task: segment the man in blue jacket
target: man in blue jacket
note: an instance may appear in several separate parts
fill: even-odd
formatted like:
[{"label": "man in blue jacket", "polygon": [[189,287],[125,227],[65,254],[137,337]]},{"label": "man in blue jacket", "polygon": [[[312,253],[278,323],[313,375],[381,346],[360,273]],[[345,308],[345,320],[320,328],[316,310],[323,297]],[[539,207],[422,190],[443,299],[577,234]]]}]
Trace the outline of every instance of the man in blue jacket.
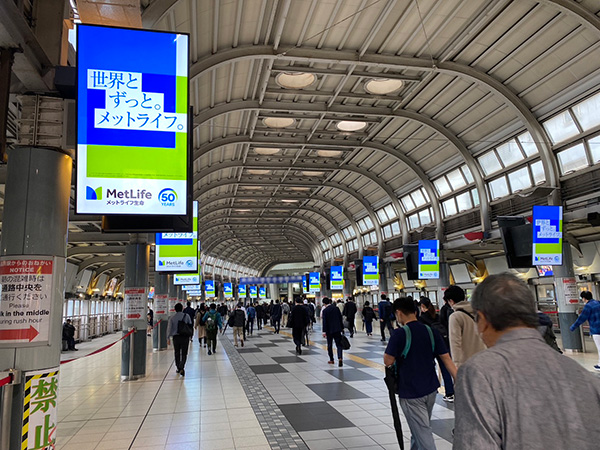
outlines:
[{"label": "man in blue jacket", "polygon": [[[334,364],[332,345],[334,340],[337,348],[338,362],[339,367],[343,367],[343,349],[341,345],[341,340],[343,329],[343,317],[338,307],[326,307],[323,311],[322,327],[323,333],[323,337],[326,337],[327,341],[327,347],[329,358],[329,364]],[[329,305],[332,301],[326,297],[322,300],[324,305]]]},{"label": "man in blue jacket", "polygon": [[579,295],[586,303],[581,313],[575,323],[571,325],[570,330],[573,331],[587,321],[589,322],[590,329],[590,333],[596,346],[599,356],[598,364],[594,365],[595,370],[600,371],[600,302],[593,299],[592,293],[588,291],[584,291]]},{"label": "man in blue jacket", "polygon": [[381,336],[381,341],[384,342],[386,341],[385,330],[387,328],[391,334],[393,330],[392,321],[393,315],[392,310],[392,306],[385,294],[381,294],[381,300],[378,304],[378,308],[380,324]]}]

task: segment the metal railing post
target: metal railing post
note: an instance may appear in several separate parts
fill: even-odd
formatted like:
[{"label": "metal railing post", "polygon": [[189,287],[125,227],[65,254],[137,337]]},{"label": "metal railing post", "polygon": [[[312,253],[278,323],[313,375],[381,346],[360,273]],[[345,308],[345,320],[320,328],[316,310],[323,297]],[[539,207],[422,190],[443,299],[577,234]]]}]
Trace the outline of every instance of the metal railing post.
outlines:
[{"label": "metal railing post", "polygon": [[133,380],[134,358],[134,345],[135,327],[133,327],[129,329],[130,332],[133,331],[129,336],[130,340],[130,346],[129,365],[129,380]]},{"label": "metal railing post", "polygon": [[2,408],[0,412],[0,450],[10,450],[11,426],[13,388],[15,384],[20,384],[20,372],[13,369],[7,371],[2,373],[2,375],[8,375],[12,378],[10,383],[5,385],[1,388],[2,392]]}]

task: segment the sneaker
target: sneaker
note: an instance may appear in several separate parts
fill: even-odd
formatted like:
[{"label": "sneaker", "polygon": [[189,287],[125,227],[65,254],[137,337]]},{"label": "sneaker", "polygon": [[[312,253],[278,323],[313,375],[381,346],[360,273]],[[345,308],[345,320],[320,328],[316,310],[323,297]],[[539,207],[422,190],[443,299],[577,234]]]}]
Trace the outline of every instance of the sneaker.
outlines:
[{"label": "sneaker", "polygon": [[454,402],[454,394],[450,395],[445,395],[443,396],[443,400],[447,402],[452,403]]},{"label": "sneaker", "polygon": [[180,374],[181,376],[185,376],[185,370],[183,369],[181,369]]},{"label": "sneaker", "polygon": [[381,342],[386,342],[386,340],[387,339],[383,338],[382,337]]},{"label": "sneaker", "polygon": [[333,366],[334,362],[335,361],[331,360],[327,362],[329,363],[327,364],[332,364]]},{"label": "sneaker", "polygon": [[211,355],[212,354],[211,350],[208,350],[208,355]]},{"label": "sneaker", "polygon": [[340,359],[339,358],[338,367],[343,367],[343,361],[344,360]]},{"label": "sneaker", "polygon": [[241,347],[244,347],[244,342],[242,339],[241,343]]},{"label": "sneaker", "polygon": [[600,371],[600,365],[594,365],[594,369],[598,371]]}]

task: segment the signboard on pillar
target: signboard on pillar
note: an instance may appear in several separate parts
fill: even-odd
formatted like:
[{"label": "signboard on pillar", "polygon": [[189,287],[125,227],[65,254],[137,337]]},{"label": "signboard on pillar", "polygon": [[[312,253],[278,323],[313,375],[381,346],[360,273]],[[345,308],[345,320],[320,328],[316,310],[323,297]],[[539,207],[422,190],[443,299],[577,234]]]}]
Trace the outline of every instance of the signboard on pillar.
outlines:
[{"label": "signboard on pillar", "polygon": [[533,249],[532,253],[533,265],[562,265],[562,245],[563,225],[562,206],[533,206]]},{"label": "signboard on pillar", "polygon": [[134,320],[145,318],[146,314],[146,288],[125,288],[125,295],[124,299],[125,307],[125,319]]},{"label": "signboard on pillar", "polygon": [[418,247],[419,252],[418,267],[419,279],[438,279],[440,276],[439,249],[439,240],[419,240]]},{"label": "signboard on pillar", "polygon": [[260,286],[259,289],[259,298],[261,299],[265,299],[267,298],[266,291],[266,287],[264,286]]},{"label": "signboard on pillar", "polygon": [[363,286],[379,286],[379,260],[378,256],[364,256],[363,259]]},{"label": "signboard on pillar", "polygon": [[578,304],[580,300],[579,293],[576,280],[575,278],[562,278],[562,282],[566,304]]},{"label": "signboard on pillar", "polygon": [[330,272],[330,290],[343,290],[344,286],[344,270],[343,266],[332,266]]},{"label": "signboard on pillar", "polygon": [[198,257],[199,253],[198,234],[198,201],[193,201],[193,232],[189,233],[156,233],[155,242],[155,270],[159,272],[183,272],[190,271],[194,275],[199,272],[199,268]]},{"label": "signboard on pillar", "polygon": [[320,293],[321,289],[320,278],[320,273],[316,272],[310,272],[309,275],[309,292],[312,293]]},{"label": "signboard on pillar", "polygon": [[215,289],[214,280],[206,280],[205,283],[205,291],[206,297],[215,297]]},{"label": "signboard on pillar", "polygon": [[302,293],[305,294],[309,292],[308,286],[308,282],[307,275],[303,275],[302,278]]},{"label": "signboard on pillar", "polygon": [[58,421],[57,415],[59,366],[55,368],[26,372],[25,376],[23,412],[21,439],[21,450],[55,449],[57,433],[56,432]]},{"label": "signboard on pillar", "polygon": [[79,24],[77,28],[77,65],[78,77],[77,100],[77,173],[76,208],[78,213],[98,214],[183,215],[187,214],[188,179],[188,98],[189,36],[182,34]]},{"label": "signboard on pillar", "polygon": [[168,296],[165,294],[156,294],[155,297],[154,302],[155,314],[167,314],[167,302]]},{"label": "signboard on pillar", "polygon": [[[0,307],[0,347],[14,347],[37,346],[50,343],[51,335],[51,326],[53,314],[52,307],[53,275],[54,261],[52,257],[38,256],[22,256],[18,257],[0,257],[0,284],[1,288]],[[61,314],[61,310],[55,313]]]},{"label": "signboard on pillar", "polygon": [[233,288],[232,283],[224,283],[223,286],[223,293],[224,297],[229,298],[233,297]]},{"label": "signboard on pillar", "polygon": [[257,286],[250,286],[249,288],[250,294],[250,298],[256,299],[258,296],[258,290]]},{"label": "signboard on pillar", "polygon": [[177,297],[169,297],[168,300],[169,314],[175,313],[175,306],[178,301]]},{"label": "signboard on pillar", "polygon": [[245,298],[247,294],[247,289],[245,284],[240,284],[238,287],[238,296],[241,298]]}]

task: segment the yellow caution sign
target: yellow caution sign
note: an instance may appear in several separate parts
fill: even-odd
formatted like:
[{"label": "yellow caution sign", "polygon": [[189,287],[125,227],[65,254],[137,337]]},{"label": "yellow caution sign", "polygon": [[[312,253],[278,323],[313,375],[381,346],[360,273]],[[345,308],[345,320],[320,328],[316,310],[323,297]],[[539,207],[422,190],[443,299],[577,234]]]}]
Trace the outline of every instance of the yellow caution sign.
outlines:
[{"label": "yellow caution sign", "polygon": [[21,450],[46,450],[55,449],[56,438],[57,418],[56,410],[57,404],[59,367],[56,368],[26,372],[23,410],[22,441]]}]

